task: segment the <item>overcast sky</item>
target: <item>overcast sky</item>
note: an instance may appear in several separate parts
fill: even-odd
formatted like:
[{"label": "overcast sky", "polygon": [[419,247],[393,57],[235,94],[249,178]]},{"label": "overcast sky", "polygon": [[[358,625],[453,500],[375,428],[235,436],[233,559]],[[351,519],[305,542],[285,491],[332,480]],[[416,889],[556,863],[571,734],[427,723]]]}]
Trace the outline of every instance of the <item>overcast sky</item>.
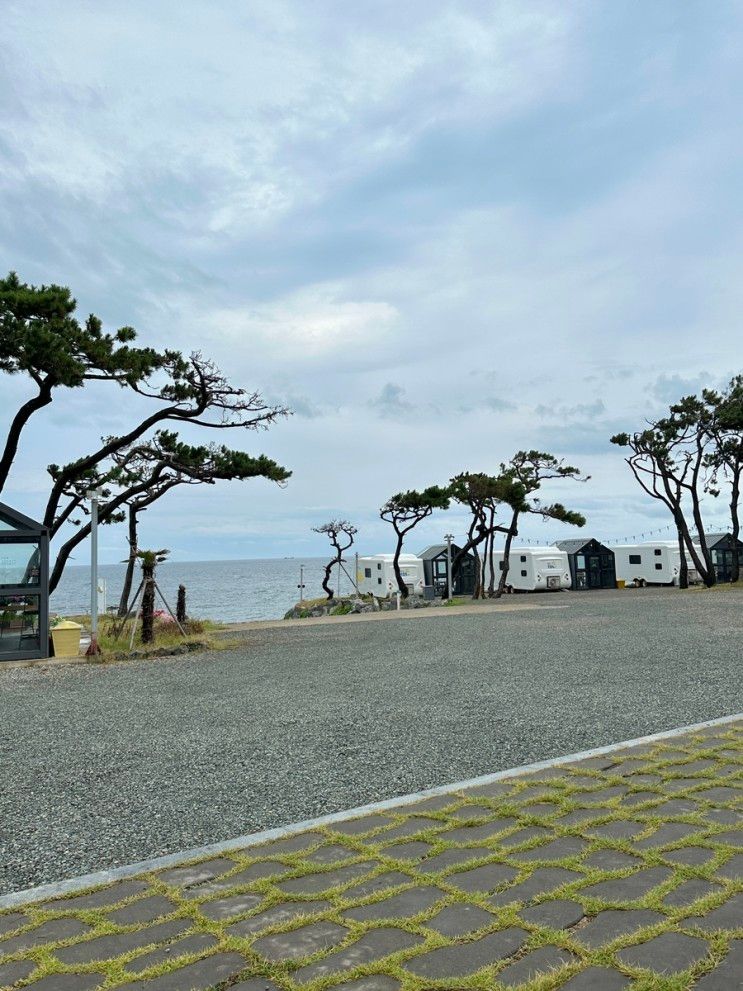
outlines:
[{"label": "overcast sky", "polygon": [[[204,350],[239,384],[293,408],[294,417],[265,433],[213,437],[274,458],[294,472],[286,489],[258,480],[175,494],[143,516],[142,545],[168,546],[179,559],[321,554],[325,545],[309,528],[339,514],[357,523],[361,551],[391,550],[377,507],[394,491],[444,481],[461,469],[493,471],[518,448],[537,447],[563,456],[592,476],[587,484],[563,484],[550,495],[587,514],[589,535],[614,540],[667,524],[662,507],[643,497],[609,438],[704,384],[719,385],[741,369],[741,122],[743,11],[738,3],[685,0],[559,2],[261,2],[5,1],[0,79],[0,246],[3,270],[15,269],[25,281],[70,285],[83,316],[94,310],[109,327],[134,324],[143,343]],[[48,487],[45,465],[83,455],[101,434],[122,430],[142,408],[113,387],[63,392],[32,422],[4,499],[34,515]],[[436,516],[411,543],[411,551],[465,526],[461,513]],[[30,390],[27,381],[1,382],[0,429]],[[110,527],[101,538],[103,560],[121,560],[125,533]],[[551,540],[577,532],[534,520],[521,533]],[[724,508],[711,506],[710,523],[724,523]]]}]

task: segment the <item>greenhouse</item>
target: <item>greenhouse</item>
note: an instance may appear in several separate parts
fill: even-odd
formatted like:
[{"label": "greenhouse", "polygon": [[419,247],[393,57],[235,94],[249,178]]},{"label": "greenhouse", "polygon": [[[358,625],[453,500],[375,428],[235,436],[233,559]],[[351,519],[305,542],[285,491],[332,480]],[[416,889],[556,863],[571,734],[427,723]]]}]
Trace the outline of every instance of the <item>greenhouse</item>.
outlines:
[{"label": "greenhouse", "polygon": [[0,502],[0,662],[7,661],[48,657],[48,532],[45,527],[8,506]]}]

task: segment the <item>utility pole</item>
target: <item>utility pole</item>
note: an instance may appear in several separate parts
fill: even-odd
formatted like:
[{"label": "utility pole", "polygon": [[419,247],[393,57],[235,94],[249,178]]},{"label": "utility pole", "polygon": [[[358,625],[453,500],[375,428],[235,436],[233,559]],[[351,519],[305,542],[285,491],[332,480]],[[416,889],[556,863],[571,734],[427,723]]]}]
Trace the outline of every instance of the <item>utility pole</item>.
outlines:
[{"label": "utility pole", "polygon": [[299,601],[300,607],[303,603],[303,595],[305,586],[304,581],[303,574],[304,570],[304,566],[300,564],[300,581],[298,586],[300,593],[300,599]]},{"label": "utility pole", "polygon": [[451,544],[453,538],[453,534],[446,534],[445,537],[447,544],[447,597],[448,601],[452,601],[452,567]]},{"label": "utility pole", "polygon": [[91,639],[90,644],[86,652],[86,656],[99,655],[101,651],[97,641],[98,625],[98,502],[100,495],[100,489],[93,489],[88,491],[87,496],[91,504]]}]

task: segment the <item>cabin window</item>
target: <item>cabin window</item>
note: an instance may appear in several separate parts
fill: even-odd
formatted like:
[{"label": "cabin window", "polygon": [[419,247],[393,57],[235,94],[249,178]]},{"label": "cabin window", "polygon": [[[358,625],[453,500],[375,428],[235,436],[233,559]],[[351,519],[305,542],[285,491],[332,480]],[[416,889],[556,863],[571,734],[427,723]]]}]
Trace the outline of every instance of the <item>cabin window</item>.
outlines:
[{"label": "cabin window", "polygon": [[365,568],[365,577],[367,578],[371,578],[372,576],[372,569],[370,568]]},{"label": "cabin window", "polygon": [[629,564],[642,564],[641,554],[629,554]]},{"label": "cabin window", "polygon": [[579,569],[585,569],[585,555],[577,555],[576,560],[578,570]]},{"label": "cabin window", "polygon": [[521,570],[521,576],[523,577],[527,577],[527,571],[525,570]]},{"label": "cabin window", "polygon": [[659,548],[655,548],[654,551],[655,556],[659,556],[662,554],[662,550]]},{"label": "cabin window", "polygon": [[381,585],[382,583],[382,578],[378,578],[378,584]]},{"label": "cabin window", "polygon": [[523,563],[527,562],[525,561],[527,560],[525,555],[521,555],[520,557],[520,561]]},{"label": "cabin window", "polygon": [[655,570],[662,570],[663,567],[661,563],[656,563],[655,566]]},{"label": "cabin window", "polygon": [[382,566],[381,563],[378,563],[377,566],[377,570],[381,570]]}]

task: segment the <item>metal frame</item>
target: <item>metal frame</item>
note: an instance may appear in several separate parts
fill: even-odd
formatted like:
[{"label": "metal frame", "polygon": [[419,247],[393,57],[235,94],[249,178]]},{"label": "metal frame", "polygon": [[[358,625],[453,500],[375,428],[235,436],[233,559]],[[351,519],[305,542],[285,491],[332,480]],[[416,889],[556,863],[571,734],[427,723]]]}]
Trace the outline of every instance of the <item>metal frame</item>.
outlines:
[{"label": "metal frame", "polygon": [[0,648],[0,664],[6,661],[41,659],[49,657],[49,534],[47,528],[4,503],[0,503],[0,515],[13,524],[13,529],[0,529],[0,547],[4,544],[39,544],[39,582],[37,586],[23,585],[0,585],[0,597],[29,594],[38,595],[39,603],[39,645],[37,649],[5,651]]}]

